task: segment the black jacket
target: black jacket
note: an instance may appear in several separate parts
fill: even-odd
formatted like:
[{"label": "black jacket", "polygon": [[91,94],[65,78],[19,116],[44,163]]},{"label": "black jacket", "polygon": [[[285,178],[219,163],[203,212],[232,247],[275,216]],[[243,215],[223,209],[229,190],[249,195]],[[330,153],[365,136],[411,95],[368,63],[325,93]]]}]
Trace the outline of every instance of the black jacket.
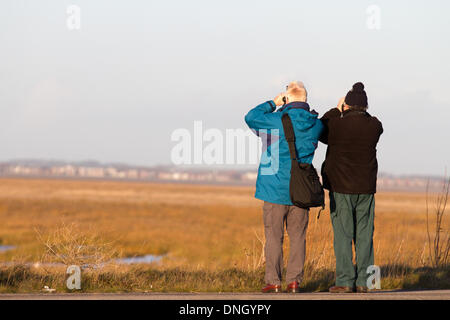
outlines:
[{"label": "black jacket", "polygon": [[376,185],[378,166],[376,155],[376,146],[383,131],[382,125],[380,121],[366,112],[351,110],[347,110],[342,113],[336,108],[327,112],[321,119],[325,129],[322,134],[320,141],[328,145],[325,161],[322,166],[322,174],[324,186],[328,190],[340,193],[351,194],[372,194],[376,193]]}]

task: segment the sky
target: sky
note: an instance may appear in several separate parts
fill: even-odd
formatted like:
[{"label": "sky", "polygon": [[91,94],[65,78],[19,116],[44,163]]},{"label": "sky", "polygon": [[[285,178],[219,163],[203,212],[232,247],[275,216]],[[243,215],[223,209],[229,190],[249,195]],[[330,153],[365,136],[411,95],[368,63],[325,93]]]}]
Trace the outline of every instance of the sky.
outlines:
[{"label": "sky", "polygon": [[[106,162],[123,162],[138,165],[170,164],[172,147],[171,134],[180,127],[193,131],[194,121],[202,121],[204,128],[230,129],[245,128],[244,116],[253,107],[276,96],[292,80],[303,80],[309,93],[308,103],[321,114],[335,106],[356,81],[363,81],[369,100],[369,112],[382,121],[384,129],[378,148],[379,171],[396,174],[442,175],[450,164],[449,132],[450,100],[448,86],[450,82],[450,18],[450,2],[442,0],[424,1],[351,0],[345,1],[295,1],[193,0],[188,1],[44,0],[1,0],[0,8],[0,161],[15,159],[56,159],[75,161],[90,159]],[[71,4],[80,8],[80,29],[70,29],[67,24],[72,15],[66,11]],[[373,4],[379,8],[379,29],[368,28],[367,22],[372,16],[366,9]],[[319,167],[324,157],[325,146],[320,144],[314,163]]]}]

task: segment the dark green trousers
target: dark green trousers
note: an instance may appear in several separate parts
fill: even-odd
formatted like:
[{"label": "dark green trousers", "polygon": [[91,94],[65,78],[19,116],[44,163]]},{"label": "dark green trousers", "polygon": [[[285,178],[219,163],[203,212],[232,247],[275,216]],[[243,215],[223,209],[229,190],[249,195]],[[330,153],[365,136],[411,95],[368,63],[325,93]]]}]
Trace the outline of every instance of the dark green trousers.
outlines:
[{"label": "dark green trousers", "polygon": [[[334,192],[330,192],[330,212],[334,233],[334,248],[336,259],[336,286],[366,286],[368,276],[367,272],[367,268],[374,264],[373,240],[375,199],[373,194],[343,194]],[[354,243],[356,256],[356,266],[353,265],[353,260],[352,243]]]}]

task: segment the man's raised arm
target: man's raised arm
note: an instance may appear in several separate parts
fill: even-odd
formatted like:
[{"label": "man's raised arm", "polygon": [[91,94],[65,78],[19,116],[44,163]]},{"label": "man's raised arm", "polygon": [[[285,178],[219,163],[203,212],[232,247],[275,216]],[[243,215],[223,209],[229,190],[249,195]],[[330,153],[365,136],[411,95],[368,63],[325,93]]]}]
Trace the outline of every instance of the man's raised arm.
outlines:
[{"label": "man's raised arm", "polygon": [[340,99],[336,108],[333,108],[324,114],[324,116],[319,120],[321,120],[324,127],[324,129],[321,134],[319,141],[320,141],[325,144],[328,144],[328,121],[332,118],[338,117],[341,116],[343,105],[345,101],[345,97],[344,97]]},{"label": "man's raised arm", "polygon": [[280,121],[280,117],[279,117],[273,113],[276,109],[276,107],[283,104],[283,100],[284,94],[280,94],[274,99],[261,104],[249,111],[245,117],[245,121],[250,128],[255,130],[262,129],[268,129],[277,128],[278,124],[277,121]]}]

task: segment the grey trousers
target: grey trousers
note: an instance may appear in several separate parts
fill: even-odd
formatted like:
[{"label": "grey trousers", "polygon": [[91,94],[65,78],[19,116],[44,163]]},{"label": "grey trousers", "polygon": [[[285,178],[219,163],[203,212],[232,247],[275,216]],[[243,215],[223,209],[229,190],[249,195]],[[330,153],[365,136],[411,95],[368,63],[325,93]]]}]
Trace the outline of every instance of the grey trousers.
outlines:
[{"label": "grey trousers", "polygon": [[266,243],[265,244],[265,257],[266,261],[265,280],[266,284],[281,285],[283,266],[283,250],[284,230],[285,223],[290,242],[290,254],[287,267],[286,280],[288,284],[296,281],[300,283],[302,281],[306,250],[306,234],[309,218],[309,211],[294,206],[275,204],[264,201],[263,212],[263,218],[264,222]]}]

